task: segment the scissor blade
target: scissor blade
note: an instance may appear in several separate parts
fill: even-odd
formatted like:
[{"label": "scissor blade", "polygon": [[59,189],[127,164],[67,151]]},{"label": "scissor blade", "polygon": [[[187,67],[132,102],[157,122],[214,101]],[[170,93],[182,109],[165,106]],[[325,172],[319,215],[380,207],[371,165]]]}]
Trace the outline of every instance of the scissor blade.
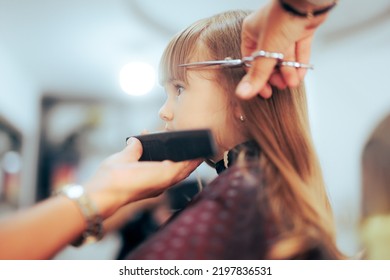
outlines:
[{"label": "scissor blade", "polygon": [[234,67],[241,66],[243,62],[242,61],[241,59],[228,59],[230,60],[225,59],[227,60],[213,60],[209,61],[195,62],[183,64],[180,64],[179,67],[200,67],[217,66],[230,67]]}]

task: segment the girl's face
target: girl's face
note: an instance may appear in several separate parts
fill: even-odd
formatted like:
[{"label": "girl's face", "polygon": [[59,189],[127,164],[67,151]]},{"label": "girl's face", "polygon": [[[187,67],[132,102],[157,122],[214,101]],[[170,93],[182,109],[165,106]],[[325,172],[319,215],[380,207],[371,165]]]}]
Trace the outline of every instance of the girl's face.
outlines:
[{"label": "girl's face", "polygon": [[187,84],[184,81],[176,80],[169,81],[164,85],[167,96],[166,100],[159,112],[160,118],[165,121],[167,130],[205,129],[210,129],[216,141],[218,149],[218,155],[212,160],[219,160],[223,157],[223,152],[231,148],[237,144],[237,138],[238,134],[231,121],[233,112],[227,96],[222,87],[218,85],[215,78],[212,73],[201,71],[187,71],[188,79]]}]

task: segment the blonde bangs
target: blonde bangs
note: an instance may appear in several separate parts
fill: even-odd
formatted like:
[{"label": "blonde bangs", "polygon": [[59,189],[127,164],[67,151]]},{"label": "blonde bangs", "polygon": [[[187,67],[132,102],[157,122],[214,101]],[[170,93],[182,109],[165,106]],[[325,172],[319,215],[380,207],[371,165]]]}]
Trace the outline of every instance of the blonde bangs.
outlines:
[{"label": "blonde bangs", "polygon": [[187,82],[187,76],[185,67],[179,67],[180,64],[189,63],[195,56],[197,52],[198,47],[201,43],[201,39],[200,37],[203,30],[207,27],[204,20],[201,20],[189,28],[182,32],[176,35],[170,42],[166,48],[162,56],[160,63],[160,70],[159,68],[160,76],[160,84],[162,85],[173,80],[178,80],[182,81]]},{"label": "blonde bangs", "polygon": [[[245,17],[251,13],[248,11],[240,11],[230,11],[200,20],[178,34],[170,41],[163,54],[160,63],[160,84],[164,85],[166,83],[173,80],[179,80],[187,82],[187,69],[177,65],[203,60],[219,60],[228,57],[241,58],[240,45],[240,34],[242,22]],[[237,83],[245,73],[244,69],[221,69],[219,76],[220,79],[224,79],[230,90],[235,88]],[[221,33],[221,26],[227,31]],[[229,79],[223,78],[228,75]]]}]

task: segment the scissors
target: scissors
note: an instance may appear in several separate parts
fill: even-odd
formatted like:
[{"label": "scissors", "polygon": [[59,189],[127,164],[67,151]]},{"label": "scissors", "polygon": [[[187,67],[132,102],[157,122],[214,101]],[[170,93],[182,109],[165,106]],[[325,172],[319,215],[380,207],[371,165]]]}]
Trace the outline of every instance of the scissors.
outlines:
[{"label": "scissors", "polygon": [[308,64],[302,63],[295,61],[286,61],[282,59],[284,58],[283,54],[274,52],[269,52],[260,50],[260,51],[254,53],[250,56],[244,57],[240,59],[234,59],[230,57],[226,57],[225,59],[221,60],[214,60],[195,62],[183,64],[180,64],[179,67],[194,68],[206,67],[213,66],[220,66],[230,68],[240,67],[244,66],[247,67],[251,67],[252,63],[256,58],[263,57],[268,58],[272,58],[277,60],[277,67],[282,67],[284,66],[289,67],[310,69],[314,69],[313,64]]}]

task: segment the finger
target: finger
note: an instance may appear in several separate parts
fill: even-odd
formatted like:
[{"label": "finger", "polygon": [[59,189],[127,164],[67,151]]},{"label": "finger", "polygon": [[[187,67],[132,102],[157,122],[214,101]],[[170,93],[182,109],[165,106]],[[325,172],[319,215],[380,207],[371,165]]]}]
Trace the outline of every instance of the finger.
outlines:
[{"label": "finger", "polygon": [[134,137],[130,137],[127,141],[127,144],[125,148],[120,152],[112,156],[112,159],[109,161],[114,161],[119,164],[131,162],[138,161],[142,154],[143,149],[141,143],[138,139]]},{"label": "finger", "polygon": [[141,131],[141,135],[145,135],[150,133],[150,131],[146,129],[144,129]]},{"label": "finger", "polygon": [[170,170],[170,184],[172,185],[177,183],[183,180],[189,176],[202,162],[203,161],[198,159],[198,160],[185,161],[181,162],[174,162],[166,161],[164,162],[169,170],[168,169],[167,174],[168,174]]},{"label": "finger", "polygon": [[[246,57],[249,56],[256,50],[257,44],[256,38],[255,38],[249,34],[244,33],[244,30],[243,33],[241,35],[241,51],[242,57]],[[244,23],[245,25],[245,20]]]},{"label": "finger", "polygon": [[[313,38],[313,35],[302,40],[297,43],[296,52],[296,56],[298,61],[302,63],[310,64],[311,46]],[[300,81],[302,81],[307,72],[307,69],[303,68],[299,68],[301,69],[298,69],[298,74]]]},{"label": "finger", "polygon": [[127,145],[126,146],[123,150],[118,153],[112,155],[107,158],[103,161],[103,165],[106,166],[116,165],[121,164],[126,164],[130,162],[138,161],[142,154],[142,145],[140,141],[136,138],[135,137],[131,137],[126,141]]},{"label": "finger", "polygon": [[287,86],[284,80],[279,71],[275,71],[271,76],[269,83],[270,85],[278,87],[280,89],[285,89]]},{"label": "finger", "polygon": [[236,90],[236,94],[243,99],[249,99],[257,95],[258,93],[265,98],[270,96],[263,96],[263,90],[276,64],[277,60],[269,58],[256,58],[252,64],[248,72],[241,81],[238,85]]},{"label": "finger", "polygon": [[256,12],[249,15],[243,20],[241,36],[241,53],[242,57],[250,56],[256,49],[257,47],[257,42],[259,35],[260,30],[259,25],[260,27],[259,21],[260,17],[256,14],[260,12]]},{"label": "finger", "polygon": [[272,95],[273,94],[272,89],[269,83],[267,83],[259,94],[261,96],[266,99],[270,98]]},{"label": "finger", "polygon": [[[280,72],[286,85],[289,87],[296,87],[299,85],[300,81],[298,73],[298,70],[294,67],[285,66],[281,66],[280,68]],[[289,61],[296,61],[295,50],[295,44],[290,47],[289,48],[285,55],[285,56],[284,60]]]},{"label": "finger", "polygon": [[128,165],[129,163],[138,161],[142,154],[143,149],[140,141],[134,137],[130,137],[127,141],[127,144],[125,148],[121,151],[112,155],[107,158],[102,162],[101,166],[103,169],[106,168],[111,169],[112,167],[124,165]]},{"label": "finger", "polygon": [[167,161],[159,162],[143,162],[132,166],[133,170],[126,172],[132,178],[129,178],[133,184],[133,190],[139,193],[133,198],[134,200],[157,196],[170,187],[188,177],[202,161],[200,160],[192,160],[194,161],[178,162]]}]

